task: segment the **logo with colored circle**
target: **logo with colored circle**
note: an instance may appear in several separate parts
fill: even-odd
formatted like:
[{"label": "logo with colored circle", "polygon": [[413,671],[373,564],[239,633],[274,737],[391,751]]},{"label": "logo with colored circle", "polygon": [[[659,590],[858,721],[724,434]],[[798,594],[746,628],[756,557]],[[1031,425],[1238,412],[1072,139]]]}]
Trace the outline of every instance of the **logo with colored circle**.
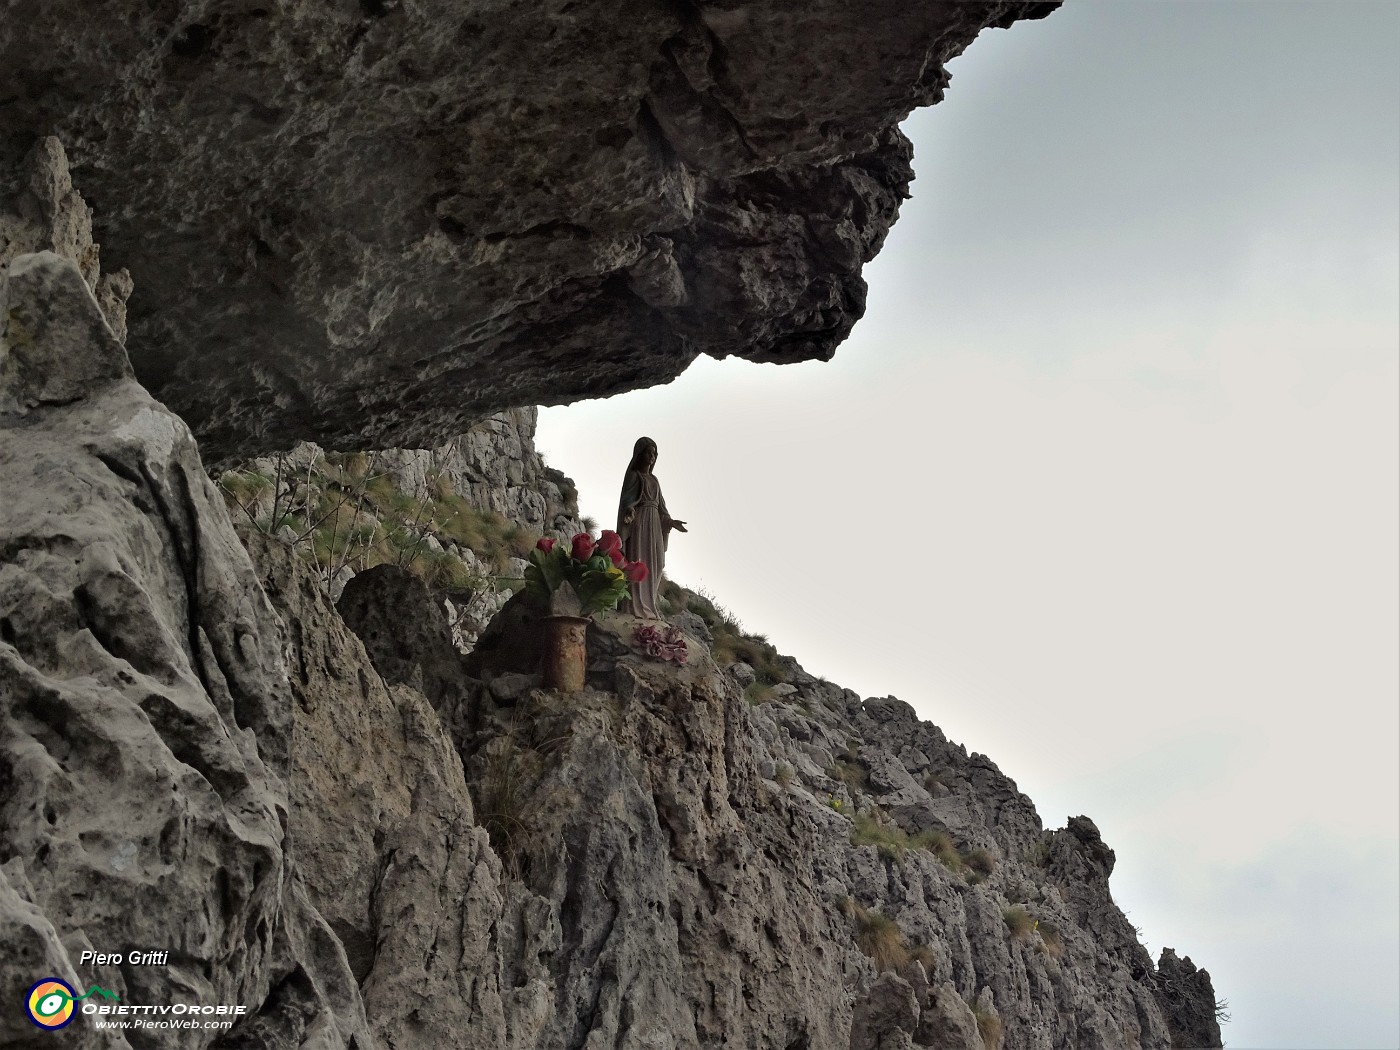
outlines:
[{"label": "logo with colored circle", "polygon": [[76,997],[73,988],[58,978],[48,978],[38,982],[30,989],[27,1000],[27,1009],[30,1020],[37,1026],[46,1029],[60,1029],[71,1023],[75,1012],[74,1004]]}]

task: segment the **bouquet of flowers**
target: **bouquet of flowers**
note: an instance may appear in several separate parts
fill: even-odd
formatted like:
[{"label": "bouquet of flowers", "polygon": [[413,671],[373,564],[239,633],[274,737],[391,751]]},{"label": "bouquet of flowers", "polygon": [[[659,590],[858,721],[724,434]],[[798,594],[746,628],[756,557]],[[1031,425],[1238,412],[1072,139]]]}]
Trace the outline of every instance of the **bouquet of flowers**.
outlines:
[{"label": "bouquet of flowers", "polygon": [[664,631],[653,625],[638,625],[634,632],[634,644],[643,650],[649,658],[661,661],[673,661],[679,664],[686,664],[688,660],[688,649],[683,636],[677,627],[670,627]]},{"label": "bouquet of flowers", "polygon": [[621,539],[616,532],[605,529],[595,541],[587,532],[574,535],[569,547],[549,537],[540,540],[530,555],[530,564],[525,573],[526,588],[538,605],[555,613],[587,616],[594,612],[613,609],[628,593],[628,583],[644,581],[648,574],[647,564],[640,561],[630,561],[623,555]]}]

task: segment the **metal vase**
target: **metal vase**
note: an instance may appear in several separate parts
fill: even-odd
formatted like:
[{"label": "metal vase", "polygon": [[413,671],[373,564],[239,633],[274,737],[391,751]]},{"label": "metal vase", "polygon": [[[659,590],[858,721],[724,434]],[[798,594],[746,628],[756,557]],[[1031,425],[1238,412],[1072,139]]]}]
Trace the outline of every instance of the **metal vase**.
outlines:
[{"label": "metal vase", "polygon": [[584,688],[587,662],[586,635],[588,618],[566,615],[544,616],[545,636],[543,673],[545,688],[565,693],[577,692]]}]

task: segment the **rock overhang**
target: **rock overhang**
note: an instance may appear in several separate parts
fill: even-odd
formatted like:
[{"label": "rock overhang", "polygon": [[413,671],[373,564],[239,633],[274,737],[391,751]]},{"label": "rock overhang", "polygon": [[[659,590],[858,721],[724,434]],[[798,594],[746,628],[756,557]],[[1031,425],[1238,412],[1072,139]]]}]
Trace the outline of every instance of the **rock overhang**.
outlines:
[{"label": "rock overhang", "polygon": [[310,439],[335,447],[431,446],[497,408],[599,397],[675,379],[700,353],[779,363],[829,358],[865,309],[861,268],[879,249],[911,182],[910,147],[897,125],[911,109],[939,101],[948,76],[944,68],[984,28],[1047,15],[1055,3],[855,4],[817,0],[617,7],[592,0],[552,3],[347,0],[314,8],[284,0],[137,4],[129,0],[19,0],[0,32],[0,192],[11,198],[22,156],[39,137],[55,133],[67,147],[109,265],[132,271],[129,351],[139,378],[193,426],[210,461],[224,461]]}]

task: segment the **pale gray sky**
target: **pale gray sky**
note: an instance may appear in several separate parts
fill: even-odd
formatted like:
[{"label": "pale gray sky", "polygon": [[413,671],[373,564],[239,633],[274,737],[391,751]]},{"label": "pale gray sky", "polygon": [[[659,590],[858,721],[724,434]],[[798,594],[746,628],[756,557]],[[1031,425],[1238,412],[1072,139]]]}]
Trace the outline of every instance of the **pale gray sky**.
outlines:
[{"label": "pale gray sky", "polygon": [[1224,1031],[1231,1048],[1394,1048],[1400,1040],[1400,298],[1400,3],[1098,3],[1079,0],[1042,21],[986,33],[956,62],[946,103],[910,117],[918,180],[884,252],[869,268],[869,311],[832,363],[778,367],[703,360],[671,386],[542,412],[540,445],[549,460],[578,480],[584,510],[608,525],[634,438],[656,437],[667,502],[692,528],[672,544],[671,576],[709,591],[807,668],[868,695],[895,694],[1017,780],[1051,827],[1080,812],[1093,816],[1120,857],[1112,888],[1153,951],[1170,944],[1210,970],[1235,1019]]}]

